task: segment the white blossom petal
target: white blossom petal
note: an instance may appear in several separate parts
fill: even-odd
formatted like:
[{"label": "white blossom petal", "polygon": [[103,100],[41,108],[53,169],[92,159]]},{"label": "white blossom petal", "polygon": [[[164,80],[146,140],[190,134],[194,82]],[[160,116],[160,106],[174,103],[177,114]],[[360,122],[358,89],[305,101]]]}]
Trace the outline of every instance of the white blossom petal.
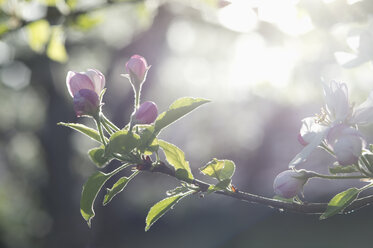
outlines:
[{"label": "white blossom petal", "polygon": [[346,84],[344,83],[340,83],[333,81],[328,85],[324,84],[323,84],[325,100],[326,104],[326,109],[328,112],[329,116],[332,121],[343,121],[347,118],[350,113],[350,107],[348,97],[348,89]]},{"label": "white blossom petal", "polygon": [[366,101],[364,102],[354,109],[353,118],[352,116],[351,122],[354,124],[365,125],[371,123],[373,123],[373,91],[372,91]]},{"label": "white blossom petal", "polygon": [[327,128],[322,131],[316,134],[312,140],[308,145],[303,148],[301,152],[297,154],[289,164],[289,168],[292,168],[302,163],[304,163],[313,151],[315,149],[320,145],[322,141],[327,134],[330,129],[331,128]]}]

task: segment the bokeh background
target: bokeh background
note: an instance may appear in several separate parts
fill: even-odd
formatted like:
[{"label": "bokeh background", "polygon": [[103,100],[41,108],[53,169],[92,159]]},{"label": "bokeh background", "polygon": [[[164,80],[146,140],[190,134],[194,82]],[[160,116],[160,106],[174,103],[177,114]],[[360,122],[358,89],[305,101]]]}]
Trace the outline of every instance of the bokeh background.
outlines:
[{"label": "bokeh background", "polygon": [[[102,191],[98,196],[92,228],[88,228],[79,211],[81,189],[85,181],[96,169],[86,155],[87,150],[97,145],[90,140],[64,127],[56,126],[56,122],[80,122],[92,126],[92,120],[75,117],[65,83],[67,70],[84,71],[88,68],[97,68],[106,75],[107,83],[104,111],[120,128],[127,123],[132,109],[133,97],[129,83],[120,74],[125,72],[125,63],[132,54],[141,54],[152,65],[143,88],[143,100],[155,101],[162,112],[177,98],[184,96],[204,97],[213,101],[164,130],[160,137],[177,145],[184,150],[194,173],[203,180],[197,169],[214,157],[234,160],[237,166],[233,182],[240,190],[273,197],[272,183],[276,175],[287,168],[288,163],[302,148],[296,139],[302,118],[318,113],[323,103],[321,81],[335,80],[348,83],[352,102],[361,103],[373,88],[373,15],[373,2],[368,0],[235,0],[229,2],[217,0],[146,0],[141,1],[101,0],[0,0],[0,247],[18,248],[29,247],[84,247],[88,248],[145,247],[215,248],[248,247],[369,247],[371,243],[371,222],[373,207],[367,207],[354,213],[320,221],[318,217],[282,212],[261,205],[249,204],[217,195],[195,196],[185,199],[156,223],[148,232],[144,232],[146,212],[154,203],[165,197],[165,191],[177,187],[177,180],[163,175],[140,174],[106,207],[101,207]],[[305,201],[327,201],[336,193],[348,187],[362,184],[355,181],[334,182],[314,179],[305,186]],[[334,161],[322,151],[315,151],[305,168],[325,172]],[[368,141],[372,141],[372,127],[361,129]],[[116,163],[109,165],[104,171],[115,169]],[[107,188],[115,181],[108,181]]]}]

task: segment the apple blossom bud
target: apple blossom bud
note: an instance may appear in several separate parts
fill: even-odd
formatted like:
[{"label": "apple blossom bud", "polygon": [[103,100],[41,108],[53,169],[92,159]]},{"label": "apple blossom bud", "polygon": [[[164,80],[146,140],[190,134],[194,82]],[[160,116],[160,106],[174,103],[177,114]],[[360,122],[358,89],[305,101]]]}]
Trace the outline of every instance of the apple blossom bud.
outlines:
[{"label": "apple blossom bud", "polygon": [[84,115],[95,116],[99,110],[100,103],[98,95],[94,91],[87,89],[80,89],[75,95],[73,99],[74,105],[74,109],[75,111],[77,116],[79,117]]},{"label": "apple blossom bud", "polygon": [[290,198],[294,197],[302,190],[304,185],[307,181],[309,177],[306,176],[304,171],[300,171],[286,170],[277,175],[274,181],[273,187],[276,194],[281,196],[285,198]]},{"label": "apple blossom bud", "polygon": [[150,101],[147,101],[140,105],[139,109],[137,110],[135,114],[134,119],[135,124],[150,124],[154,122],[157,117],[158,113],[158,111],[157,107],[155,103]]},{"label": "apple blossom bud", "polygon": [[344,124],[340,124],[332,128],[329,133],[327,139],[329,145],[332,149],[340,165],[349,165],[356,164],[360,155],[361,155],[364,141],[360,133],[355,129]]},{"label": "apple blossom bud", "polygon": [[72,97],[74,97],[77,92],[82,89],[88,89],[94,91],[97,95],[101,95],[100,94],[103,89],[105,85],[105,78],[103,74],[99,71],[94,69],[88,69],[87,72],[83,72],[77,73],[78,72],[69,71],[66,78],[66,84],[69,92]]},{"label": "apple blossom bud", "polygon": [[133,55],[130,59],[126,64],[126,69],[129,74],[129,78],[131,82],[135,87],[137,89],[141,86],[144,81],[145,81],[148,70],[149,70],[150,66],[147,65],[147,62],[144,57],[143,57],[139,55]]},{"label": "apple blossom bud", "polygon": [[74,104],[74,109],[77,116],[89,115],[91,116],[96,115],[99,110],[100,103],[99,96],[105,85],[105,78],[103,74],[99,71],[94,69],[88,69],[87,72],[83,72],[77,73],[78,72],[69,71],[66,78],[66,83],[68,90],[70,94],[73,98]]}]

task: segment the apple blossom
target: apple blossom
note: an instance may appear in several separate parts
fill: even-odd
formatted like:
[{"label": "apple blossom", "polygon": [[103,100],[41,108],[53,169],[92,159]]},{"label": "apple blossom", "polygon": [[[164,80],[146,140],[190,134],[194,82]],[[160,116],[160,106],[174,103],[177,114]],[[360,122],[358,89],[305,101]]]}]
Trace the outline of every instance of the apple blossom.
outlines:
[{"label": "apple blossom", "polygon": [[349,165],[356,164],[360,155],[361,155],[364,141],[360,133],[355,129],[344,124],[340,124],[332,128],[329,132],[327,138],[327,143],[332,149],[340,165]]},{"label": "apple blossom", "polygon": [[[314,149],[318,147],[328,135],[329,131],[334,127],[343,124],[351,126],[373,123],[373,91],[370,95],[367,100],[357,107],[355,108],[349,103],[348,96],[348,90],[346,84],[333,81],[329,85],[323,84],[324,91],[325,106],[322,110],[322,114],[314,119],[305,118],[299,135],[298,136],[298,141],[305,146],[300,153],[297,154],[289,164],[289,167],[293,167],[305,162]],[[335,144],[337,151],[343,149],[339,146],[345,147],[342,141],[346,141],[348,139],[358,144],[360,139],[355,136],[342,137],[340,141]],[[339,155],[342,163],[344,163],[349,160],[344,161],[341,157],[343,155]],[[352,149],[357,149],[359,145],[355,145]],[[356,156],[356,151],[353,152]]]},{"label": "apple blossom", "polygon": [[302,125],[300,131],[297,138],[298,138],[299,143],[303,145],[304,146],[308,145],[314,139],[316,135],[325,129],[327,127],[318,124],[317,122],[316,124],[316,118],[314,117],[307,117],[302,120]]},{"label": "apple blossom", "polygon": [[324,90],[326,115],[329,121],[334,122],[334,121],[338,122],[342,122],[346,120],[349,115],[351,115],[351,109],[348,98],[348,89],[346,84],[333,81],[328,85],[324,83],[323,86]]},{"label": "apple blossom", "polygon": [[281,196],[285,198],[290,198],[294,197],[302,190],[305,183],[307,182],[308,178],[305,174],[305,172],[301,171],[286,170],[277,175],[274,181],[273,185],[274,191],[276,194]]},{"label": "apple blossom", "polygon": [[134,122],[137,124],[150,124],[155,121],[156,117],[157,119],[158,111],[157,106],[154,102],[148,101],[140,105],[139,109],[136,112],[134,118],[135,116]]},{"label": "apple blossom", "polygon": [[66,78],[66,83],[68,90],[70,94],[73,98],[74,104],[74,109],[78,117],[84,115],[92,115],[96,114],[99,109],[100,103],[99,96],[105,85],[105,78],[103,74],[97,70],[93,69],[88,69],[87,72],[83,72],[77,73],[78,72],[69,71]]}]

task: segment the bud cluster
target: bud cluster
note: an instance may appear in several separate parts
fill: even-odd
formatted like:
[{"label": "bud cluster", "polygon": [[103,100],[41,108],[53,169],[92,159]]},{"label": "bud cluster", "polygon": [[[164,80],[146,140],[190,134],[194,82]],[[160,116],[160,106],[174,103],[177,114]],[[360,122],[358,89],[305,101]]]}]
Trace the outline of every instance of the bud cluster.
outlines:
[{"label": "bud cluster", "polygon": [[[67,73],[66,82],[67,87],[70,94],[73,98],[74,108],[77,117],[86,116],[90,116],[97,119],[101,110],[100,108],[102,104],[100,97],[105,86],[105,77],[99,70],[93,69],[89,69],[85,72],[76,72],[70,71]],[[125,75],[130,81],[135,92],[136,103],[140,103],[140,93],[142,84],[145,82],[148,71],[150,67],[144,57],[134,54],[126,64],[126,71],[129,73]],[[135,103],[135,111],[132,120],[133,124],[150,124],[156,120],[158,114],[157,105],[153,102],[148,101],[138,106]]]}]

